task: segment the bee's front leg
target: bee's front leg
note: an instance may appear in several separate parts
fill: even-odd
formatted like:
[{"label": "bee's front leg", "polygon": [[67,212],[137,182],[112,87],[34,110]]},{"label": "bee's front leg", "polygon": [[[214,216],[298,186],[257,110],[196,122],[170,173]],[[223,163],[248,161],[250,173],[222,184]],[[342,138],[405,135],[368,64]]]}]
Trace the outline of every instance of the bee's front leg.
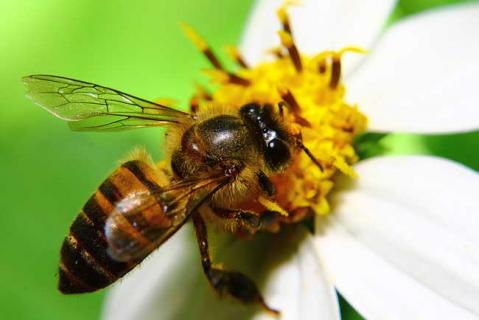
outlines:
[{"label": "bee's front leg", "polygon": [[238,272],[223,270],[222,269],[213,267],[209,253],[209,250],[206,225],[201,215],[197,213],[192,216],[193,219],[196,235],[200,250],[203,269],[208,280],[215,291],[221,296],[228,295],[244,303],[256,303],[260,305],[269,312],[278,315],[278,311],[271,308],[266,304],[257,287],[253,281],[243,274]]},{"label": "bee's front leg", "polygon": [[259,231],[276,232],[280,230],[282,224],[296,224],[312,216],[314,212],[310,207],[300,207],[290,211],[288,216],[284,216],[278,212],[266,210],[260,213],[248,210],[233,208],[225,208],[210,206],[210,208],[214,215],[226,221],[226,229],[233,233],[245,236],[252,235]]},{"label": "bee's front leg", "polygon": [[262,222],[259,214],[253,211],[234,208],[224,208],[213,206],[209,206],[214,215],[226,221],[229,226],[228,230],[234,233],[239,233],[254,234],[259,231],[262,227]]},{"label": "bee's front leg", "polygon": [[287,216],[282,215],[278,212],[268,210],[261,213],[259,218],[260,220],[261,230],[275,233],[281,230],[281,225],[286,224],[294,224],[299,223],[313,216],[314,212],[312,208],[308,207],[299,207],[289,211],[289,215]]}]

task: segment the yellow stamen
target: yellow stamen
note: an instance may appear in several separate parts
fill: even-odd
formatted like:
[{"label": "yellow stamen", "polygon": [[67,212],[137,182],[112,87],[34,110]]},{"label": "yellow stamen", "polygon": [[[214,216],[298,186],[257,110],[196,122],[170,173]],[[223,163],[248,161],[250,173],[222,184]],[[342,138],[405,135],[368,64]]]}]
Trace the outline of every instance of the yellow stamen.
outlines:
[{"label": "yellow stamen", "polygon": [[227,46],[227,51],[230,56],[236,63],[243,68],[247,69],[248,67],[247,63],[245,61],[241,55],[236,47],[229,46],[228,48]]},{"label": "yellow stamen", "polygon": [[[327,214],[330,210],[328,195],[334,185],[333,177],[340,173],[356,178],[352,165],[359,159],[353,147],[353,137],[367,128],[367,118],[359,111],[357,106],[348,103],[345,99],[346,89],[341,77],[341,64],[344,53],[363,53],[367,51],[352,46],[336,51],[324,51],[312,56],[302,55],[294,43],[287,13],[285,6],[276,12],[283,26],[279,33],[283,48],[274,48],[271,52],[275,53],[276,58],[272,61],[247,68],[241,67],[233,74],[217,69],[207,71],[216,87],[209,100],[214,104],[237,109],[250,102],[266,103],[277,106],[283,100],[288,106],[280,116],[283,124],[290,134],[298,138],[297,149],[293,156],[292,162],[286,171],[271,177],[277,192],[274,201],[260,196],[257,201],[270,210],[279,212],[284,215],[299,207],[310,207],[318,214]],[[237,50],[229,52],[236,61]]]},{"label": "yellow stamen", "polygon": [[292,4],[287,2],[277,11],[277,15],[282,25],[283,29],[284,30],[278,31],[282,45],[287,49],[291,59],[295,67],[297,72],[301,72],[303,68],[300,55],[298,50],[294,42],[288,14],[287,11],[287,7]]},{"label": "yellow stamen", "polygon": [[204,70],[205,73],[211,77],[212,81],[216,83],[220,83],[224,84],[229,83],[244,86],[248,86],[250,83],[250,81],[244,78],[232,73],[226,72],[222,70],[219,70],[216,69],[212,70]]},{"label": "yellow stamen", "polygon": [[181,22],[181,26],[184,32],[192,42],[200,51],[204,51],[208,48],[208,44],[207,43],[192,27],[187,24],[183,22],[182,24]]},{"label": "yellow stamen", "polygon": [[266,52],[272,55],[278,59],[284,58],[284,54],[283,49],[282,47],[277,47],[269,50]]},{"label": "yellow stamen", "polygon": [[196,92],[195,95],[204,100],[211,100],[212,98],[211,93],[202,85],[198,83],[195,83],[195,88]]},{"label": "yellow stamen", "polygon": [[341,56],[345,53],[353,53],[362,54],[366,54],[368,51],[362,48],[354,46],[343,47],[338,53],[340,57]]},{"label": "yellow stamen", "polygon": [[185,23],[182,23],[181,26],[185,33],[190,39],[193,43],[205,56],[215,68],[219,70],[223,70],[223,67],[220,62],[205,40],[191,27]]},{"label": "yellow stamen", "polygon": [[286,47],[286,48],[291,47],[294,43],[291,34],[290,34],[285,31],[281,30],[279,31],[278,32],[278,36],[279,34],[282,45]]},{"label": "yellow stamen", "polygon": [[218,70],[214,69],[207,69],[202,71],[208,75],[213,83],[222,84],[228,83],[229,78],[227,73],[226,73],[223,71]]}]

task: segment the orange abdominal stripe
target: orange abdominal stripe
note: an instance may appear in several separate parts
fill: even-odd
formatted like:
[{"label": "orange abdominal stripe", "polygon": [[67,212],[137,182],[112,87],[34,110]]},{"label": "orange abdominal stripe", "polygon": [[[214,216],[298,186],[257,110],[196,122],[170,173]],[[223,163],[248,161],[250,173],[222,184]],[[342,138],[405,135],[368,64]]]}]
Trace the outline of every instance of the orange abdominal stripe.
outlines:
[{"label": "orange abdominal stripe", "polygon": [[[144,232],[146,226],[152,224],[160,230],[167,230],[171,223],[168,217],[161,215],[161,203],[158,203],[156,197],[150,208],[145,208],[134,215],[115,214],[117,204],[122,201],[130,195],[142,193],[149,195],[159,189],[158,184],[152,179],[153,173],[151,168],[139,161],[129,161],[119,168],[101,184],[97,191],[91,196],[70,228],[70,234],[66,237],[62,246],[61,254],[59,288],[62,293],[73,293],[90,292],[106,287],[128,272],[138,263],[138,259],[132,259],[127,262],[115,258],[111,253],[111,241],[105,233],[106,225],[111,217],[121,217],[121,222],[117,226],[117,242],[135,244],[147,248],[151,251],[158,246],[152,246],[153,235]],[[160,235],[155,234],[155,239]]]}]

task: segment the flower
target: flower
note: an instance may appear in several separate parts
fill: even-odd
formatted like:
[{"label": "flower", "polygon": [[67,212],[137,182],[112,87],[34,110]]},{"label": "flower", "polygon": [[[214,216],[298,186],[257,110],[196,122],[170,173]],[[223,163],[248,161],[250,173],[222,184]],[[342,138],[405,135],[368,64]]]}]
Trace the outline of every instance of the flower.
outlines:
[{"label": "flower", "polygon": [[[282,310],[282,319],[340,319],[336,289],[367,319],[473,319],[479,317],[479,253],[478,248],[479,204],[474,198],[479,186],[478,173],[450,161],[428,156],[377,157],[352,166],[359,177],[355,180],[342,176],[335,187],[330,214],[317,217],[314,236],[301,229],[281,240],[271,241],[266,235],[245,247],[235,241],[217,249],[223,260],[234,259],[246,265],[250,260],[249,273],[264,273],[267,268],[262,263],[272,261],[274,265],[262,290],[269,305]],[[317,59],[339,57],[341,49],[355,43],[371,50],[365,58],[344,64],[345,93],[340,85],[328,91],[329,82],[324,82],[324,92],[333,94],[325,105],[325,119],[339,105],[341,116],[346,112],[354,119],[352,133],[363,131],[366,123],[363,113],[368,117],[368,130],[425,133],[457,132],[477,129],[479,125],[475,80],[479,71],[479,44],[477,40],[479,4],[470,4],[441,9],[407,19],[391,27],[383,35],[377,36],[395,1],[306,1],[291,10],[291,23],[298,47],[303,54],[317,54],[326,50],[336,50]],[[114,289],[108,299],[104,315],[105,319],[168,319],[201,318],[268,318],[266,314],[225,301],[217,301],[202,276],[193,240],[185,229],[165,244],[140,268]],[[277,46],[275,33],[280,27],[275,16],[279,1],[259,1],[247,26],[242,52],[249,63],[259,63],[267,49]],[[313,133],[304,135],[305,145],[312,143],[321,163],[331,164],[323,173],[312,167],[305,168],[314,178],[307,183],[325,182],[315,186],[330,191],[330,176],[336,169],[353,175],[349,169],[356,159],[347,134],[323,156]],[[211,76],[221,83],[214,100],[228,102],[250,98],[247,93],[236,92],[228,83],[228,74],[215,72]],[[241,80],[260,82],[262,74],[251,75],[247,72],[273,71],[269,67],[282,62],[273,60],[236,76]],[[305,109],[299,115],[315,129],[322,129],[325,122],[317,123],[319,114],[304,115],[311,111],[303,94],[297,104]],[[317,210],[327,212],[329,205],[319,205],[324,196],[309,198],[306,191],[301,201],[315,204]],[[288,193],[309,186],[299,179],[288,183]],[[282,93],[285,88],[266,90],[265,100]],[[263,257],[250,257],[262,246],[269,246]],[[283,196],[278,203],[287,209],[291,199]],[[312,163],[305,157],[297,160],[300,166]],[[235,269],[246,271],[247,266],[235,265]],[[358,102],[359,110],[345,101]],[[283,74],[288,73],[285,66],[277,66]],[[287,36],[282,35],[283,44],[288,45]],[[303,60],[307,72],[309,59]],[[321,79],[332,79],[331,73]],[[343,153],[339,145],[350,151]]]}]

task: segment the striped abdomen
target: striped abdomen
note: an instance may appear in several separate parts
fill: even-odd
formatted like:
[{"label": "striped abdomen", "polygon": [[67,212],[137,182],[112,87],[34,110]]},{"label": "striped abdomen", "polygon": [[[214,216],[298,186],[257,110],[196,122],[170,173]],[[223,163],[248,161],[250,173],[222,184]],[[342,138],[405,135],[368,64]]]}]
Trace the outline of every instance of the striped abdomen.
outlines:
[{"label": "striped abdomen", "polygon": [[[139,263],[144,257],[121,261],[118,258],[114,259],[110,253],[109,243],[111,239],[107,238],[105,227],[108,218],[114,215],[121,224],[117,226],[118,237],[123,238],[113,239],[127,243],[151,243],[155,240],[141,233],[150,219],[154,219],[157,229],[162,228],[167,230],[171,222],[167,216],[163,214],[162,204],[149,193],[159,190],[159,180],[155,170],[143,162],[137,160],[124,163],[105,180],[84,206],[70,228],[70,234],[65,238],[61,250],[61,260],[59,270],[59,290],[63,293],[78,293],[95,291],[111,284],[124,275]],[[117,208],[119,202],[141,193],[146,200],[150,200],[155,203],[134,213],[139,218],[132,222],[131,217],[120,215]]]}]

